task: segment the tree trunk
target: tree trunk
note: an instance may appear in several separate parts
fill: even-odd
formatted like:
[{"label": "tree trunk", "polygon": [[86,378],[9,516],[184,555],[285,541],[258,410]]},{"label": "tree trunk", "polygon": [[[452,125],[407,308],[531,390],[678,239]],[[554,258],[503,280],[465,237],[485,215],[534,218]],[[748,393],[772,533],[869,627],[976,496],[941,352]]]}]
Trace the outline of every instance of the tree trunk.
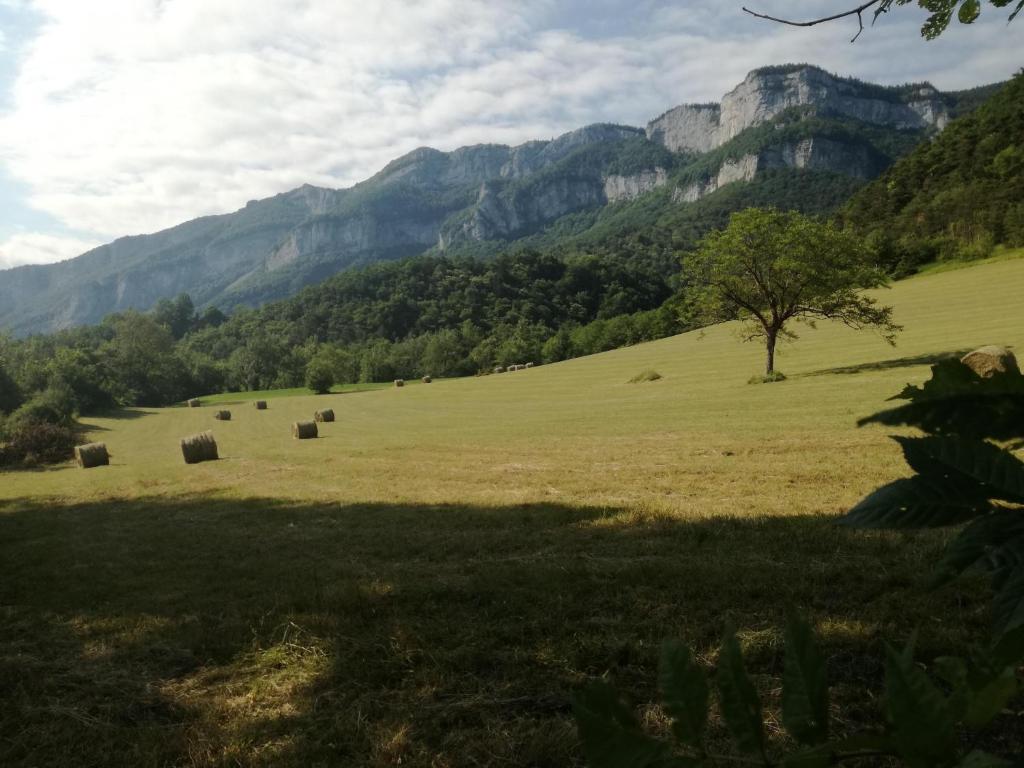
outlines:
[{"label": "tree trunk", "polygon": [[766,334],[766,350],[767,354],[766,359],[766,376],[771,376],[774,371],[774,367],[775,349],[777,338],[776,332],[770,332]]}]

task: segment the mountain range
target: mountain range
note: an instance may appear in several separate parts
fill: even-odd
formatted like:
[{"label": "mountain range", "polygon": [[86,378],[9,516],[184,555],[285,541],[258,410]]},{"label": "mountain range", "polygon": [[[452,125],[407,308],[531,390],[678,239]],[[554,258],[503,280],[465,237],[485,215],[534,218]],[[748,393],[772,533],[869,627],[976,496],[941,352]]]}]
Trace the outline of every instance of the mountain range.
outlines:
[{"label": "mountain range", "polygon": [[[778,200],[778,173],[839,180],[840,197],[874,178],[920,143],[981,102],[997,86],[943,93],[926,83],[888,87],[837,76],[807,64],[756,69],[718,103],[676,106],[642,127],[607,124],[589,125],[549,141],[533,141],[513,147],[487,143],[446,152],[423,147],[393,161],[373,177],[345,190],[305,186],[249,204],[234,213],[199,218],[153,234],[120,238],[71,260],[49,265],[20,267],[0,272],[0,327],[21,336],[95,322],[109,313],[130,308],[146,310],[162,298],[188,292],[197,306],[254,306],[280,298],[347,268],[429,252],[487,255],[515,243],[591,231],[641,201],[648,209],[674,213],[740,185],[767,184],[775,173],[775,187],[764,186],[760,197],[785,207],[802,201]],[[808,192],[807,207],[828,208],[818,192]]]}]

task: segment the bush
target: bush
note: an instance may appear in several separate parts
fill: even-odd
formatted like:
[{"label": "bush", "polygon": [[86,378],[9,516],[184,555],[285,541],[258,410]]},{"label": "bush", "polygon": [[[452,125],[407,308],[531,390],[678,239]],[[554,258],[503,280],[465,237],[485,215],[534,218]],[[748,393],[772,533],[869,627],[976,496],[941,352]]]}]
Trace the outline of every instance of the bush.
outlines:
[{"label": "bush", "polygon": [[748,379],[748,384],[764,384],[778,382],[786,380],[787,377],[780,371],[773,371],[771,374],[754,376]]},{"label": "bush", "polygon": [[995,239],[991,233],[986,232],[982,232],[970,241],[961,245],[959,249],[959,258],[966,261],[980,260],[991,256],[995,247]]},{"label": "bush", "polygon": [[68,386],[57,383],[39,393],[26,402],[11,414],[8,420],[8,430],[17,429],[20,425],[44,423],[66,427],[71,427],[76,411],[76,400],[74,392]]},{"label": "bush", "polygon": [[306,387],[317,394],[325,394],[329,392],[334,383],[334,372],[333,367],[328,360],[321,356],[316,356],[306,365],[305,380]]},{"label": "bush", "polygon": [[629,380],[629,383],[638,383],[654,381],[661,379],[663,375],[652,369],[646,369]]},{"label": "bush", "polygon": [[9,426],[8,442],[0,446],[0,466],[48,464],[62,462],[71,458],[77,441],[74,431],[68,426],[42,422],[23,421]]}]

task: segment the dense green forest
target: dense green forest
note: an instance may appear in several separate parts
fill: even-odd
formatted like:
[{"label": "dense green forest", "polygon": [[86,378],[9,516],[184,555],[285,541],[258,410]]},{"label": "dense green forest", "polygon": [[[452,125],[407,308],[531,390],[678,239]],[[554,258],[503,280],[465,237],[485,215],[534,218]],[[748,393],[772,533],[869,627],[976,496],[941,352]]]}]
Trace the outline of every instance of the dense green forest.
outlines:
[{"label": "dense green forest", "polygon": [[1024,74],[1020,74],[974,111],[951,123],[942,133],[897,162],[879,178],[859,191],[842,210],[842,221],[864,235],[879,252],[881,261],[896,274],[907,274],[923,263],[945,259],[969,259],[987,256],[996,244],[1024,245]]}]

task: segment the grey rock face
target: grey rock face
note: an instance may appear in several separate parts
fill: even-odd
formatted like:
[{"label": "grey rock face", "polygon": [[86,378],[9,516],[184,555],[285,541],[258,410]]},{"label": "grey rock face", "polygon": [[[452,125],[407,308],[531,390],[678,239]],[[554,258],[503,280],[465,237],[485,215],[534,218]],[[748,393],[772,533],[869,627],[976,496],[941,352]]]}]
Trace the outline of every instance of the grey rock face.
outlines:
[{"label": "grey rock face", "polygon": [[671,151],[703,153],[715,148],[719,145],[721,110],[720,105],[683,105],[675,107],[649,123],[646,130],[647,139],[661,144]]},{"label": "grey rock face", "polygon": [[847,117],[871,124],[894,128],[943,129],[949,121],[949,112],[938,91],[929,86],[922,86],[907,94],[836,77],[816,67],[806,66],[786,71],[754,70],[733,90],[724,96],[720,105],[684,105],[674,108],[647,125],[647,136],[671,150],[706,152],[723,144],[748,128],[767,122],[790,107],[812,106],[820,113]]},{"label": "grey rock face", "polygon": [[664,168],[657,167],[651,170],[627,176],[613,174],[605,177],[603,191],[605,200],[610,203],[628,200],[633,200],[650,191],[667,183],[668,175]]},{"label": "grey rock face", "polygon": [[725,161],[714,176],[674,189],[672,197],[675,202],[694,202],[728,184],[738,181],[751,181],[759,171],[785,168],[828,171],[865,179],[874,177],[881,169],[878,158],[874,156],[868,148],[822,138],[810,138],[769,148],[757,154],[748,154],[738,159]]},{"label": "grey rock face", "polygon": [[566,214],[603,205],[606,201],[603,184],[597,179],[556,177],[536,185],[528,195],[508,194],[502,185],[487,182],[481,186],[477,202],[467,217],[443,228],[439,234],[438,245],[443,250],[468,240],[494,240],[507,239],[528,231],[534,230]]},{"label": "grey rock face", "polygon": [[788,73],[753,72],[722,100],[720,142],[726,141],[747,128],[768,121],[789,107],[814,106],[820,111],[852,118],[871,124],[897,128],[943,128],[948,118],[945,106],[934,89],[921,89],[912,102],[881,97],[872,89],[858,83],[836,78],[824,71],[813,67],[805,67]]}]

